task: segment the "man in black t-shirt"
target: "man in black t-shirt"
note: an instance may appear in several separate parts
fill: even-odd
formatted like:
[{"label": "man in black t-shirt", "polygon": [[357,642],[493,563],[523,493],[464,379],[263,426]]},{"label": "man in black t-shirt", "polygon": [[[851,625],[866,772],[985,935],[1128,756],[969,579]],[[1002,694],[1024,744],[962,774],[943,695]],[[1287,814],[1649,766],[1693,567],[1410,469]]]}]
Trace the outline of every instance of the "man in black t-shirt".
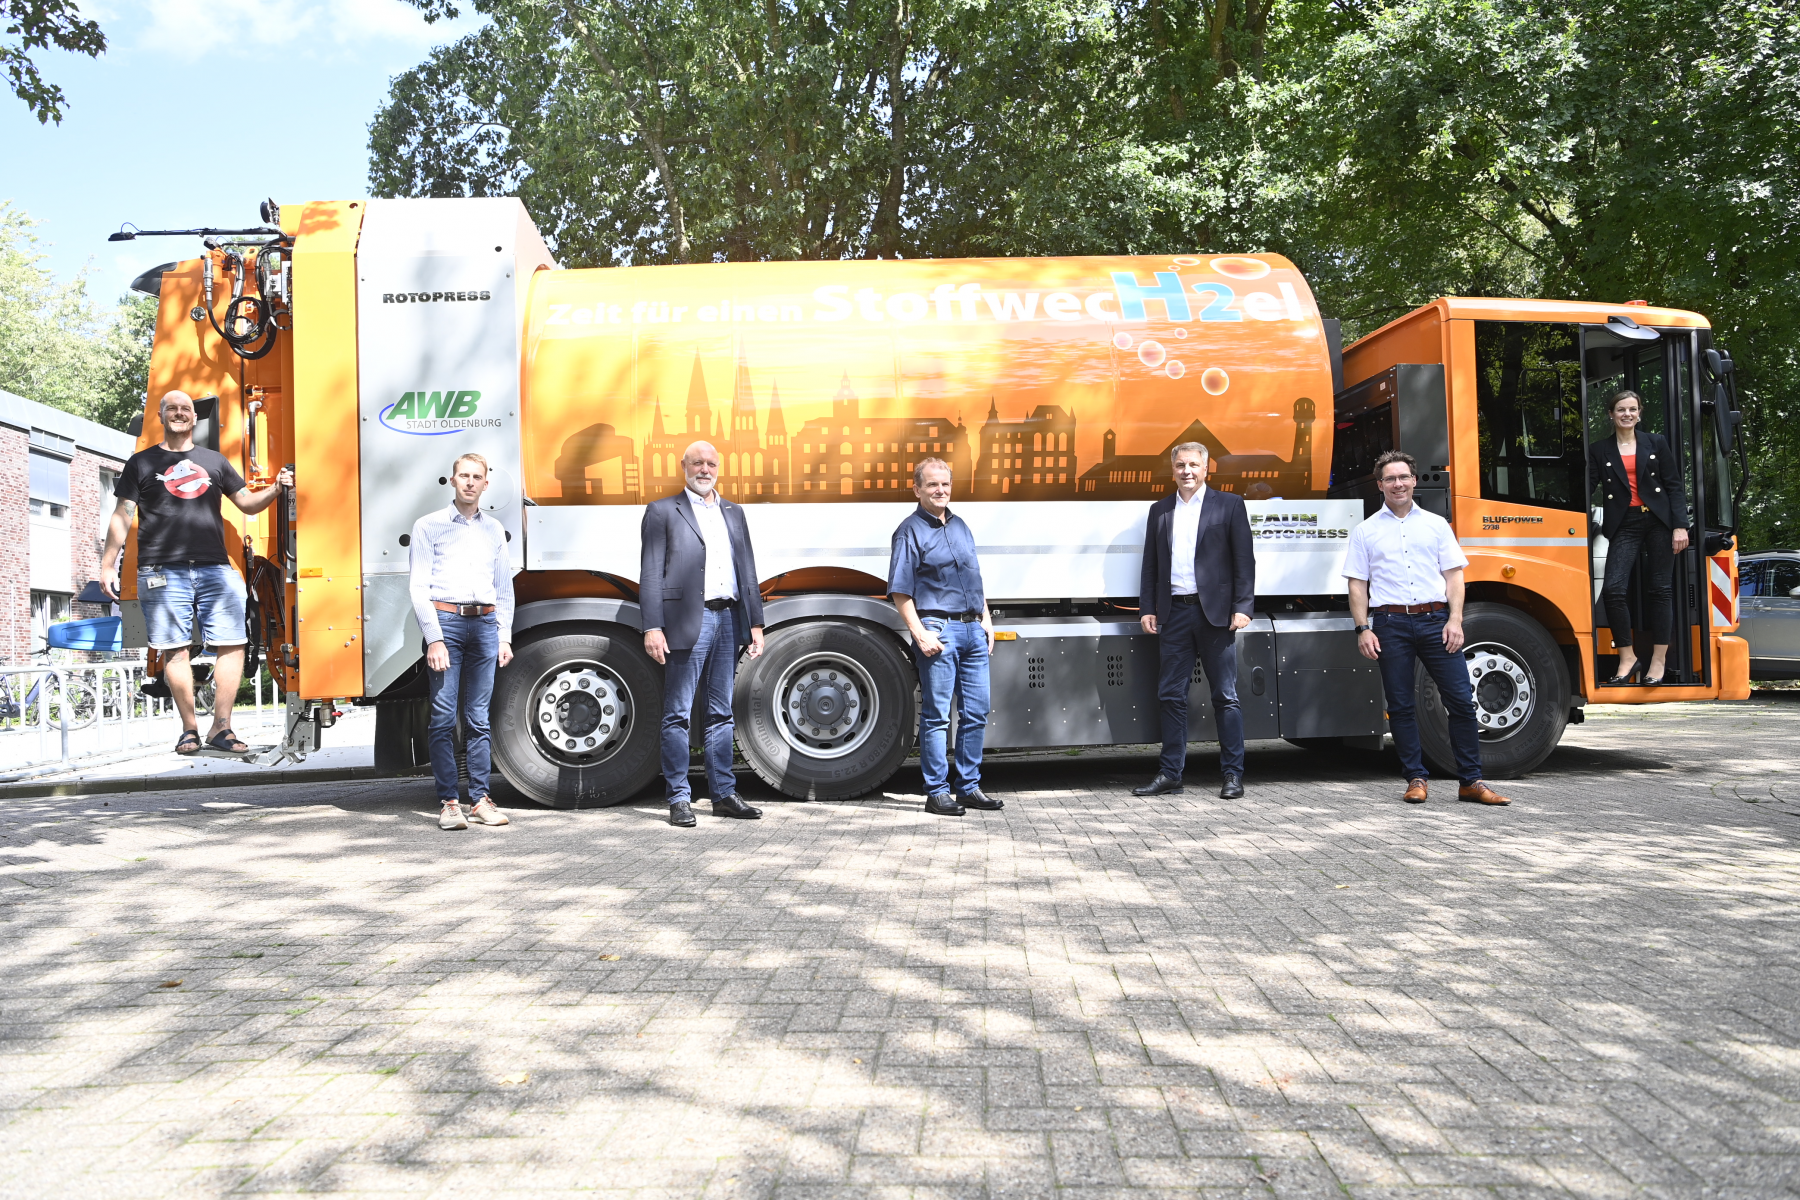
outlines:
[{"label": "man in black t-shirt", "polygon": [[116,504],[101,557],[101,586],[107,595],[117,600],[119,589],[118,559],[130,530],[133,505],[138,509],[138,595],[152,647],[164,654],[164,676],[184,725],[175,750],[190,755],[200,750],[189,649],[198,623],[205,644],[215,649],[215,705],[207,745],[239,754],[249,748],[231,730],[230,717],[244,666],[245,626],[245,587],[227,553],[220,500],[226,496],[247,515],[263,511],[293,479],[284,469],[273,486],[254,492],[224,455],[193,443],[196,415],[193,400],[182,391],[170,391],[160,403],[164,440],[130,456],[115,485]]}]

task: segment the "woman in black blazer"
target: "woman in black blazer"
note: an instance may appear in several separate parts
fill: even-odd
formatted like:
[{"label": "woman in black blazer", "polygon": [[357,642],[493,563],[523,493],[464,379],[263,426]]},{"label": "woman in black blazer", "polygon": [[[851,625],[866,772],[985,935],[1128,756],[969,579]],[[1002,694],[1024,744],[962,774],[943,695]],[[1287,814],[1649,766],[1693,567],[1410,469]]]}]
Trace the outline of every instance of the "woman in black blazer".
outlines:
[{"label": "woman in black blazer", "polygon": [[1680,467],[1664,436],[1640,428],[1642,401],[1637,392],[1622,389],[1608,402],[1615,436],[1592,442],[1588,449],[1590,478],[1605,494],[1602,532],[1609,542],[1603,593],[1614,645],[1620,656],[1616,675],[1605,681],[1610,687],[1630,682],[1644,666],[1633,646],[1632,622],[1626,600],[1631,574],[1643,548],[1648,551],[1644,619],[1652,644],[1651,662],[1641,681],[1651,687],[1662,683],[1672,624],[1671,587],[1674,557],[1689,546],[1688,515]]}]

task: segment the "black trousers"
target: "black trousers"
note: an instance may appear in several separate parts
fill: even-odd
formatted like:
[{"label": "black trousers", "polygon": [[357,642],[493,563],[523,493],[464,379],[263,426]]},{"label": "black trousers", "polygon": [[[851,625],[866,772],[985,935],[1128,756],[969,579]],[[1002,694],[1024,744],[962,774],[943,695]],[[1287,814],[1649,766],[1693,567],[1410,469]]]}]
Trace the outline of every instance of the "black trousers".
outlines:
[{"label": "black trousers", "polygon": [[1192,672],[1198,659],[1208,682],[1220,747],[1221,772],[1242,776],[1245,760],[1242,713],[1237,691],[1237,659],[1234,630],[1209,624],[1198,605],[1172,605],[1168,621],[1159,628],[1160,679],[1159,694],[1163,743],[1158,771],[1180,780],[1187,758],[1188,700]]},{"label": "black trousers", "polygon": [[1648,559],[1643,576],[1644,620],[1652,645],[1668,645],[1671,639],[1672,611],[1671,593],[1674,558],[1671,529],[1652,513],[1638,507],[1630,510],[1609,542],[1603,596],[1615,647],[1633,646],[1633,629],[1627,598],[1632,570],[1638,564],[1641,550],[1648,549]]}]

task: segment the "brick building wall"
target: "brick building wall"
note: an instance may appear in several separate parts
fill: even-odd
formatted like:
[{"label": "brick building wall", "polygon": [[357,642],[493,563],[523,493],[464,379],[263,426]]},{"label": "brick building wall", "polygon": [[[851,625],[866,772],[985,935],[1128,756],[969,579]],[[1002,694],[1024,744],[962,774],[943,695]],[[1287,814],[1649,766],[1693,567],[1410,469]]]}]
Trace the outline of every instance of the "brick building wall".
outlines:
[{"label": "brick building wall", "polygon": [[28,508],[28,432],[0,424],[0,663],[21,663],[29,658],[32,640]]},{"label": "brick building wall", "polygon": [[[100,553],[104,543],[107,520],[117,504],[109,489],[102,490],[101,470],[107,470],[115,479],[123,465],[122,461],[100,455],[83,448],[78,449],[70,465],[70,548],[73,589],[77,594],[91,581],[99,577]],[[76,604],[73,611],[76,618],[109,615],[112,606]]]},{"label": "brick building wall", "polygon": [[0,663],[25,663],[40,645],[46,622],[109,615],[111,604],[76,604],[72,598],[99,574],[99,554],[106,534],[101,519],[113,506],[101,471],[116,473],[134,449],[136,437],[0,390]]}]

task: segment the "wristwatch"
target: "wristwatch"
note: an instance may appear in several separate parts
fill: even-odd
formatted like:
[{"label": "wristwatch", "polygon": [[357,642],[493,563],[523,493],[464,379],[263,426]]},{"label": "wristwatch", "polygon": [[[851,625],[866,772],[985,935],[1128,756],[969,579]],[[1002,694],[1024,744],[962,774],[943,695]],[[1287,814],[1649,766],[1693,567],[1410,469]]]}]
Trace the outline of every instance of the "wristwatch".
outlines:
[{"label": "wristwatch", "polygon": [[1371,625],[1362,624],[1354,626],[1354,632],[1358,635],[1371,629]]}]

